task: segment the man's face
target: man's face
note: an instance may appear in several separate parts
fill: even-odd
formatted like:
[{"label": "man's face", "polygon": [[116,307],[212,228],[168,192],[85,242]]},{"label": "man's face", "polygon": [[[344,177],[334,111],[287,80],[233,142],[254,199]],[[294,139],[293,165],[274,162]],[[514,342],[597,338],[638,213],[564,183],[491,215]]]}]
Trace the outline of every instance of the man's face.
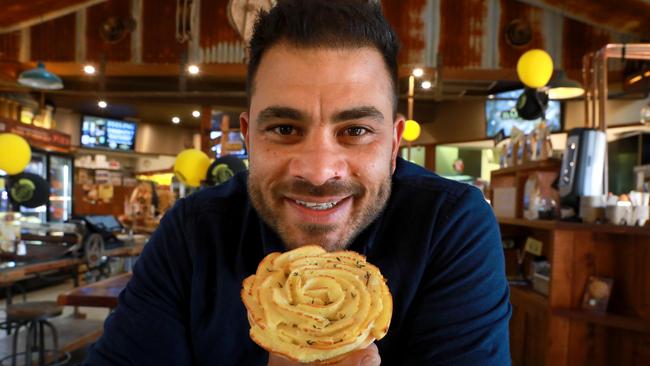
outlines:
[{"label": "man's face", "polygon": [[248,189],[252,204],[265,222],[277,232],[287,247],[292,249],[307,244],[318,244],[329,250],[341,249],[349,245],[356,235],[374,220],[384,207],[390,194],[391,178],[404,124],[403,118],[393,122],[392,92],[390,79],[380,53],[373,48],[343,49],[297,48],[282,43],[268,50],[263,57],[255,78],[249,113],[243,113],[239,118],[249,153],[250,167]]}]

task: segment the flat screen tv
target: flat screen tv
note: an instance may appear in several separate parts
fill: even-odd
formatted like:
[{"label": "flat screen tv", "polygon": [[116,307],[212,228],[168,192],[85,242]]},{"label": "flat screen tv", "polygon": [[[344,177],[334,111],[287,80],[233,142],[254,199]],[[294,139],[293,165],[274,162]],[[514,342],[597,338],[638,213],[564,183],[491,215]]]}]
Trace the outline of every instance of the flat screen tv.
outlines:
[{"label": "flat screen tv", "polygon": [[127,151],[134,151],[136,131],[136,123],[134,122],[108,118],[84,115],[82,118],[81,135],[81,147],[98,148]]},{"label": "flat screen tv", "polygon": [[[494,137],[500,130],[504,131],[505,136],[510,136],[512,128],[516,127],[523,131],[527,134],[532,132],[538,126],[542,119],[532,120],[525,120],[519,117],[516,108],[517,99],[523,92],[523,88],[511,91],[495,94],[493,99],[488,99],[485,104],[485,110],[487,126],[486,137]],[[562,105],[560,101],[550,100],[546,112],[546,120],[551,132],[562,131]]]}]

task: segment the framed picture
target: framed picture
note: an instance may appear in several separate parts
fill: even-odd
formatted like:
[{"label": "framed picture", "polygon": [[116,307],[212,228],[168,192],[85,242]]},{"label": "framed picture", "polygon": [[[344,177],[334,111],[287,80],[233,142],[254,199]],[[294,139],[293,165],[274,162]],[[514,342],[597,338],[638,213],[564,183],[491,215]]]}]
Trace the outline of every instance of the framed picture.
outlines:
[{"label": "framed picture", "polygon": [[590,276],[587,281],[582,304],[583,309],[602,313],[606,312],[613,284],[613,279],[604,277],[594,276]]}]

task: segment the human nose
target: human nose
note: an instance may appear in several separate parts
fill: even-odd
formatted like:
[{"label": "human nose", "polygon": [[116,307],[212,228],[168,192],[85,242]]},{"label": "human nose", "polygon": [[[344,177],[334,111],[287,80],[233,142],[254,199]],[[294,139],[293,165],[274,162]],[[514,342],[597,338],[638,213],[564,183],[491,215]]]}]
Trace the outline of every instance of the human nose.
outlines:
[{"label": "human nose", "polygon": [[346,176],[346,164],[344,154],[340,145],[336,142],[334,137],[330,137],[323,134],[313,134],[310,138],[303,140],[291,161],[289,169],[292,177],[305,180],[315,186],[320,186],[331,180],[337,180]]}]

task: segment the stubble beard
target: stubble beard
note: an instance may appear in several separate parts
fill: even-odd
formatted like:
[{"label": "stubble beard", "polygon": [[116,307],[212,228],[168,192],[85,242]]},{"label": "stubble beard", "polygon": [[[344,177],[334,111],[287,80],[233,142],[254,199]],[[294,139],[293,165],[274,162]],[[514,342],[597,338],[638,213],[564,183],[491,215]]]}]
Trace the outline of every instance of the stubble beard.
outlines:
[{"label": "stubble beard", "polygon": [[[353,207],[350,221],[344,224],[345,227],[341,228],[335,224],[318,224],[300,223],[294,224],[294,231],[298,231],[304,235],[296,235],[312,239],[300,239],[292,235],[289,223],[284,222],[281,216],[276,213],[272,206],[273,202],[280,201],[274,197],[281,196],[276,192],[272,193],[269,199],[273,201],[268,203],[262,192],[260,183],[255,177],[254,172],[251,168],[248,181],[248,194],[251,202],[260,217],[280,238],[288,249],[293,249],[310,244],[317,244],[329,251],[341,250],[347,248],[362,231],[366,228],[379,216],[386,206],[391,193],[391,178],[390,169],[380,185],[376,196],[363,207],[359,208]],[[319,187],[311,186],[310,192],[321,192],[323,197],[331,193],[326,187]],[[339,230],[338,238],[326,239],[326,235]],[[363,192],[355,192],[352,199],[357,200]],[[303,187],[309,183],[303,183],[296,184]],[[362,191],[367,195],[367,189]]]}]

